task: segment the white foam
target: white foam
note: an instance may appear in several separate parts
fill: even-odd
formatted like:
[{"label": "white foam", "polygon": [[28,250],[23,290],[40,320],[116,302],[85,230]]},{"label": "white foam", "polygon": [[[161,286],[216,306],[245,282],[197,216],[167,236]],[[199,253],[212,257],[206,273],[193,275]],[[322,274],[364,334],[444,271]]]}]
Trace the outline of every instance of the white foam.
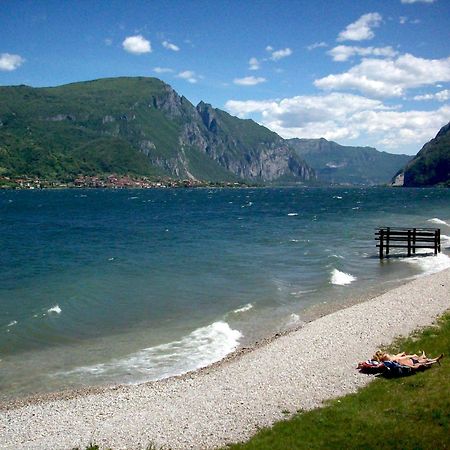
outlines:
[{"label": "white foam", "polygon": [[335,285],[347,285],[351,283],[356,280],[356,279],[357,278],[350,274],[343,272],[340,271],[336,269],[332,269],[334,270],[331,273],[331,283]]},{"label": "white foam", "polygon": [[286,215],[291,216],[298,216],[298,213],[295,213],[291,212],[293,213],[289,213]]},{"label": "white foam", "polygon": [[7,327],[11,327],[17,324],[18,322],[15,320],[11,321],[7,326]]},{"label": "white foam", "polygon": [[450,243],[450,236],[443,234],[441,234],[440,239],[441,239],[441,243]]},{"label": "white foam", "polygon": [[341,199],[344,197],[340,196],[333,196],[334,199]]},{"label": "white foam", "polygon": [[233,313],[237,314],[240,313],[245,312],[253,308],[253,305],[250,303],[249,303],[245,305],[244,306],[233,311]]},{"label": "white foam", "polygon": [[422,275],[427,275],[439,272],[446,269],[450,267],[450,257],[443,253],[438,253],[440,254],[427,256],[417,257],[410,257],[401,260],[403,261],[416,266],[422,271]]},{"label": "white foam", "polygon": [[48,313],[52,313],[53,312],[57,314],[61,314],[62,311],[60,307],[58,306],[60,305],[56,305],[52,307],[47,310]]},{"label": "white foam", "polygon": [[429,219],[428,222],[437,223],[435,224],[440,224],[448,226],[450,226],[448,223],[443,220],[442,220],[438,218],[431,218],[433,219]]},{"label": "white foam", "polygon": [[291,239],[290,242],[299,242],[299,240],[297,239]]},{"label": "white foam", "polygon": [[300,322],[300,318],[298,314],[292,313],[289,317],[289,319],[286,324],[286,326],[292,326],[299,323]]},{"label": "white foam", "polygon": [[236,348],[242,335],[240,331],[231,329],[227,322],[219,321],[197,329],[180,340],[144,349],[130,355],[122,359],[115,359],[107,363],[82,367],[66,372],[60,372],[55,375],[62,375],[79,374],[83,376],[87,374],[118,377],[132,377],[132,382],[139,381],[160,379],[198,369],[222,359]]}]

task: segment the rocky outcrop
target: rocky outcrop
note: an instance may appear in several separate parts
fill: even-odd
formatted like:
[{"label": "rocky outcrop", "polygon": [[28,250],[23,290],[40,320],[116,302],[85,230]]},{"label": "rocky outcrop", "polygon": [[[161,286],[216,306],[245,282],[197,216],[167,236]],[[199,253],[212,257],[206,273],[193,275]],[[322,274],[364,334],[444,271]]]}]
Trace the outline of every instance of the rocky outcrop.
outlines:
[{"label": "rocky outcrop", "polygon": [[408,187],[433,186],[438,185],[450,187],[450,121],[447,125],[443,126],[437,134],[435,138],[426,143],[414,158],[406,166],[398,175],[403,175],[404,179],[403,186]]}]

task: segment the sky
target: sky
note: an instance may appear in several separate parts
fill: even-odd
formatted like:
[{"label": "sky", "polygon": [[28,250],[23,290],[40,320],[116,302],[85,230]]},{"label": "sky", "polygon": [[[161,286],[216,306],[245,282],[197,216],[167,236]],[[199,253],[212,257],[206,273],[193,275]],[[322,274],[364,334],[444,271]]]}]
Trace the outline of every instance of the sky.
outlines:
[{"label": "sky", "polygon": [[55,86],[72,82],[119,76],[150,76],[160,78],[195,104],[202,100],[241,118],[250,118],[287,138],[326,138],[344,145],[369,146],[392,153],[414,154],[450,120],[450,0],[183,0],[78,0],[0,1],[0,85]]}]

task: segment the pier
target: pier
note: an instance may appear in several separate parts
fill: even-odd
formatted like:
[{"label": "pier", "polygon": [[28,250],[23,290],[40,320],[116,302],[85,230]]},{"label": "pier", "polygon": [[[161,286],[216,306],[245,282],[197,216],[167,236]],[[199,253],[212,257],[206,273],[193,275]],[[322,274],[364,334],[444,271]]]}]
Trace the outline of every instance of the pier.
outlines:
[{"label": "pier", "polygon": [[433,250],[435,255],[441,251],[440,234],[440,228],[416,228],[394,227],[381,227],[376,229],[375,235],[376,245],[379,249],[379,255],[380,259],[388,257],[392,248],[402,248],[407,249],[407,256],[411,256],[415,254],[417,249],[429,249]]}]

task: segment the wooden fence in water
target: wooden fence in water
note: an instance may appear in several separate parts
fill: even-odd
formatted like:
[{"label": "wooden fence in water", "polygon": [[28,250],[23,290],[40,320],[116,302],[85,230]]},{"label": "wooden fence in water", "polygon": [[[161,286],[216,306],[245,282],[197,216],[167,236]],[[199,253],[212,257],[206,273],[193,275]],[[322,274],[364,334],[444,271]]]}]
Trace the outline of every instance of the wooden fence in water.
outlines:
[{"label": "wooden fence in water", "polygon": [[390,249],[395,248],[402,248],[407,249],[408,256],[415,254],[417,249],[432,249],[435,255],[441,251],[440,234],[440,229],[436,228],[416,228],[394,227],[379,227],[375,233],[375,239],[378,243],[376,244],[379,249],[379,257],[382,259],[390,254]]}]

